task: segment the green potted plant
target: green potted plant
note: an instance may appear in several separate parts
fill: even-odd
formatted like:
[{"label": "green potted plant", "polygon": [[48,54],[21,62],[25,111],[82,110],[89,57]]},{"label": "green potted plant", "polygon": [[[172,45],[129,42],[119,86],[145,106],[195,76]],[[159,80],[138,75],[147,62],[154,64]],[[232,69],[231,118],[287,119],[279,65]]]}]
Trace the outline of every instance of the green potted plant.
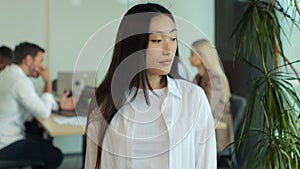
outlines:
[{"label": "green potted plant", "polygon": [[[256,76],[252,78],[252,89],[249,96],[246,110],[239,136],[235,143],[236,148],[240,148],[241,143],[253,136],[256,138],[253,147],[247,147],[251,150],[243,164],[244,167],[272,169],[281,168],[297,169],[300,168],[300,114],[299,116],[300,100],[290,80],[296,80],[300,83],[298,75],[293,66],[296,62],[300,62],[300,59],[294,62],[290,62],[284,52],[282,41],[285,31],[279,21],[278,17],[282,16],[287,19],[300,30],[299,23],[295,18],[299,17],[300,12],[297,0],[288,0],[290,5],[287,7],[282,7],[282,0],[249,0],[243,2],[245,10],[233,32],[232,36],[235,42],[235,58],[244,61],[255,72]],[[289,10],[294,10],[291,16]]]}]

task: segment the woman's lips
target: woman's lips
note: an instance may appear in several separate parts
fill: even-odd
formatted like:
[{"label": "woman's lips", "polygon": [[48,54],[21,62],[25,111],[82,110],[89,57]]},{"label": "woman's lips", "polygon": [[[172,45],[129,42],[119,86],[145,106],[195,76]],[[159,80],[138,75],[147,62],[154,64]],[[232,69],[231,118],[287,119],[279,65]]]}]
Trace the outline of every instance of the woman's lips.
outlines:
[{"label": "woman's lips", "polygon": [[164,65],[170,65],[172,63],[172,59],[166,59],[159,62],[160,63]]}]

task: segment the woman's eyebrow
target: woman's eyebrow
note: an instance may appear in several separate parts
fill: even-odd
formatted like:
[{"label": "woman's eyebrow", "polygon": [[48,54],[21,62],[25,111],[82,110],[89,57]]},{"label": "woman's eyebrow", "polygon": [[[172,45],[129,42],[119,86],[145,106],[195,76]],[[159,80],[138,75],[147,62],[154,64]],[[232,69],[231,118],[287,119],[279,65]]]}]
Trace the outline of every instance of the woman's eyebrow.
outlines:
[{"label": "woman's eyebrow", "polygon": [[[155,30],[149,33],[153,34],[157,34],[155,33],[160,34],[164,34],[165,32],[157,30]],[[171,33],[172,33],[176,31],[176,28],[175,28],[170,31],[168,32]]]}]

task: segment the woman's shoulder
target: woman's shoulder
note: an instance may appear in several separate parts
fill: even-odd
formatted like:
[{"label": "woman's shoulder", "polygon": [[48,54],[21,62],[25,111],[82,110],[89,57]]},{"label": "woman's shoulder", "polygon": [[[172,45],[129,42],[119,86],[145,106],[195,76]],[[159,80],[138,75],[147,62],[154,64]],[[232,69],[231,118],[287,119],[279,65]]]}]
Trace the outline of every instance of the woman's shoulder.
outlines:
[{"label": "woman's shoulder", "polygon": [[177,85],[178,83],[178,88],[180,88],[180,89],[182,93],[182,94],[186,94],[192,97],[193,96],[200,97],[198,96],[204,95],[205,95],[205,94],[202,88],[196,84],[189,81],[180,79],[176,79]]},{"label": "woman's shoulder", "polygon": [[208,70],[207,75],[209,78],[210,79],[223,79],[223,74],[220,73],[216,71],[212,70]]}]

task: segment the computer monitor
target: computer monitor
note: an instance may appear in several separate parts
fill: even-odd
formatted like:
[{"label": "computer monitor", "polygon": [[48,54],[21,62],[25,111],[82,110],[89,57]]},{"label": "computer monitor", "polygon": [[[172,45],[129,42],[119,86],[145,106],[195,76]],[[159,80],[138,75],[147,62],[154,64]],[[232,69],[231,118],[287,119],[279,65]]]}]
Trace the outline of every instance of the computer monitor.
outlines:
[{"label": "computer monitor", "polygon": [[95,96],[95,87],[87,86],[85,86],[81,93],[79,98],[76,104],[75,108],[77,116],[87,116],[88,112],[89,106]]},{"label": "computer monitor", "polygon": [[58,72],[57,85],[57,96],[60,97],[64,94],[65,90],[71,90],[74,96],[79,96],[81,93],[84,87],[87,86],[95,87],[95,83],[96,73],[94,72]]}]

